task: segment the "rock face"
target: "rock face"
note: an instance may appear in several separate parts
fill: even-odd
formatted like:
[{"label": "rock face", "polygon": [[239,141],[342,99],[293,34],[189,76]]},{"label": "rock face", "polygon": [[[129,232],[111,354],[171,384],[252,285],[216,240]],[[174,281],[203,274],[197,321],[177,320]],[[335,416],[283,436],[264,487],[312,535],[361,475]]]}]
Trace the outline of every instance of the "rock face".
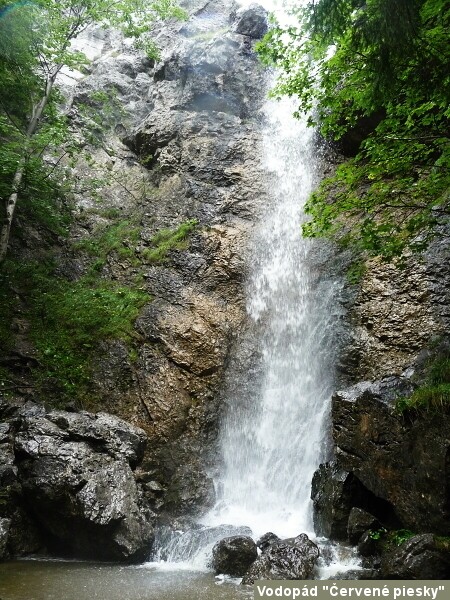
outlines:
[{"label": "rock face", "polygon": [[[131,363],[126,349],[117,344],[107,349],[105,357],[95,366],[94,390],[101,398],[104,409],[141,426],[150,438],[141,474],[162,486],[156,499],[152,489],[147,494],[155,509],[178,515],[195,513],[213,502],[213,486],[205,471],[216,436],[224,368],[235,338],[246,322],[243,289],[251,230],[265,202],[265,189],[258,159],[260,109],[265,96],[264,74],[252,49],[254,39],[265,33],[267,15],[260,6],[239,11],[237,4],[213,0],[206,2],[190,1],[188,22],[168,24],[158,35],[158,43],[162,48],[162,59],[154,65],[124,44],[113,40],[107,43],[101,57],[92,65],[92,74],[80,82],[73,92],[74,121],[80,104],[92,98],[92,91],[111,87],[122,108],[107,139],[114,156],[93,148],[94,159],[120,181],[105,188],[99,201],[84,194],[76,197],[83,210],[83,225],[75,234],[83,239],[98,225],[96,211],[117,207],[125,217],[139,215],[140,238],[136,249],[141,252],[160,229],[175,228],[190,219],[199,222],[184,249],[173,249],[165,261],[147,265],[142,272],[143,286],[153,299],[143,310],[135,326],[141,339],[136,359]],[[103,272],[124,283],[135,272],[131,261],[111,259]],[[80,176],[89,174],[89,166],[78,165]]]},{"label": "rock face", "polygon": [[253,539],[247,536],[233,536],[220,540],[213,548],[212,566],[216,573],[221,574],[227,574],[236,577],[242,577],[246,572],[249,567],[257,558],[257,547]]},{"label": "rock face", "polygon": [[412,366],[422,351],[440,336],[450,332],[450,289],[448,236],[433,243],[422,260],[409,259],[404,270],[376,259],[368,260],[366,273],[354,291],[348,305],[349,310],[350,336],[341,360],[341,374],[347,383],[369,380],[374,381],[390,376],[399,376]]},{"label": "rock face", "polygon": [[[79,137],[91,115],[103,122],[92,130],[97,143],[86,148],[93,161],[80,157],[72,172],[82,185],[74,188],[75,219],[67,242],[53,241],[57,274],[74,282],[96,269],[99,279],[147,292],[151,300],[143,307],[133,333],[133,353],[125,340],[104,340],[92,360],[92,384],[81,405],[92,413],[101,409],[144,429],[149,441],[143,453],[128,429],[123,440],[104,439],[103,415],[95,420],[55,413],[27,416],[27,428],[10,434],[7,429],[0,431],[1,485],[18,485],[17,497],[22,499],[13,515],[8,544],[13,554],[25,554],[43,547],[41,528],[54,543],[66,539],[76,553],[87,554],[88,537],[95,531],[92,553],[103,557],[136,559],[149,535],[136,509],[147,502],[156,512],[179,516],[195,514],[214,502],[214,489],[208,473],[216,443],[225,367],[238,336],[247,324],[244,289],[252,230],[266,203],[265,181],[259,159],[261,108],[266,96],[266,76],[253,50],[253,43],[267,30],[267,15],[260,6],[240,10],[237,3],[226,0],[192,0],[184,2],[190,18],[185,22],[169,22],[155,31],[162,56],[156,63],[113,32],[87,32],[89,48],[96,44],[93,63],[74,85],[64,80],[71,130]],[[11,357],[24,356],[20,378],[28,396],[38,403],[43,400],[33,390],[33,366],[38,362],[28,323],[18,314],[20,335],[13,334]],[[104,261],[97,261],[81,246],[128,222],[133,232],[125,253],[108,252]],[[170,248],[161,261],[145,258],[160,231],[176,231],[188,222],[195,223],[190,234]],[[35,496],[39,525],[35,536],[25,500]],[[50,385],[46,404],[60,405],[59,393]],[[126,492],[116,494],[110,485],[113,472]],[[17,252],[34,259],[35,247],[31,243]],[[79,539],[70,539],[69,528],[79,528]],[[111,544],[103,543],[101,531],[107,531]],[[15,456],[11,439],[18,433]],[[136,492],[133,473],[140,484]]]},{"label": "rock face", "polygon": [[0,560],[3,560],[9,557],[8,546],[9,535],[11,523],[11,519],[4,518],[0,518]]},{"label": "rock face", "polygon": [[349,540],[351,544],[357,544],[365,532],[369,530],[374,531],[380,529],[380,523],[373,515],[359,508],[353,507],[350,512],[348,519],[347,531]]},{"label": "rock face", "polygon": [[[147,508],[134,476],[133,469],[141,461],[145,447],[146,437],[143,431],[116,417],[102,413],[95,415],[86,412],[77,414],[60,411],[48,412],[34,405],[19,405],[8,423],[14,445],[13,465],[15,493],[11,490],[11,484],[3,487],[6,494],[14,493],[22,511],[22,523],[18,520],[16,511],[12,511],[12,519],[2,518],[2,539],[13,536],[3,546],[14,554],[21,550],[14,546],[14,529],[21,531],[24,517],[34,523],[40,542],[38,547],[78,557],[131,562],[143,560],[149,556],[153,539],[152,514]],[[3,403],[2,407],[6,413],[9,404]]]},{"label": "rock face", "polygon": [[310,541],[306,534],[301,534],[295,538],[272,543],[268,547],[257,559],[250,567],[243,578],[242,584],[251,585],[257,580],[272,580],[289,579],[302,580],[310,578],[316,563],[319,557],[319,551],[316,545]]},{"label": "rock face", "polygon": [[234,30],[237,33],[248,36],[252,38],[262,38],[268,30],[267,13],[260,5],[253,4],[248,7],[243,8],[238,11],[234,25]]},{"label": "rock face", "polygon": [[323,465],[315,473],[312,481],[311,496],[313,500],[314,512],[314,527],[317,534],[331,539],[342,540],[347,539],[347,529],[349,516],[356,496],[358,483],[352,475],[334,465]]}]

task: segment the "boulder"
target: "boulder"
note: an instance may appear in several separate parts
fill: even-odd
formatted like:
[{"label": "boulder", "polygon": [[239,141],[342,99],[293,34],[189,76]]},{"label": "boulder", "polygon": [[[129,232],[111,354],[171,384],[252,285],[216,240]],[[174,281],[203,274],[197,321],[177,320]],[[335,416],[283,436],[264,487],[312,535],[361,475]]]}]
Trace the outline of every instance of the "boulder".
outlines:
[{"label": "boulder", "polygon": [[263,7],[257,4],[251,4],[250,6],[242,8],[237,12],[236,19],[234,25],[234,32],[256,39],[262,38],[267,33],[268,29],[267,11]]},{"label": "boulder", "polygon": [[355,569],[350,571],[339,572],[332,577],[327,579],[335,581],[338,580],[376,580],[380,578],[379,570],[373,569]]},{"label": "boulder", "polygon": [[272,544],[261,554],[251,566],[243,577],[242,584],[251,585],[257,580],[280,580],[284,579],[293,580],[304,580],[309,578],[319,557],[319,548],[310,540],[306,534],[301,534],[293,539],[279,541]]},{"label": "boulder", "polygon": [[226,574],[235,577],[242,577],[246,572],[250,566],[257,558],[257,546],[251,537],[245,536],[231,536],[218,541],[213,548],[212,566],[217,574]]},{"label": "boulder", "polygon": [[251,528],[244,526],[222,525],[211,527],[206,526],[193,522],[191,518],[183,518],[171,520],[170,525],[159,526],[157,532],[157,539],[154,546],[159,550],[157,555],[160,560],[170,561],[175,559],[178,561],[189,562],[197,556],[199,548],[212,547],[218,542],[225,538],[236,537],[250,537],[252,533]]},{"label": "boulder", "polygon": [[44,539],[50,550],[68,553],[77,557],[130,562],[143,560],[149,555],[153,538],[150,514],[144,505],[131,468],[141,457],[145,440],[145,432],[111,415],[82,413],[77,414],[54,411],[45,416],[25,416],[15,440],[15,446],[18,475],[27,507],[42,531]]},{"label": "boulder", "polygon": [[382,558],[381,567],[381,574],[383,579],[428,580],[442,580],[450,578],[450,544],[444,542],[440,542],[434,535],[429,533],[418,535],[412,537],[390,552],[385,553]]},{"label": "boulder", "polygon": [[321,464],[314,474],[312,482],[311,495],[313,502],[314,527],[317,534],[335,540],[346,540],[348,519],[358,493],[358,486],[352,474],[339,468],[333,463]]},{"label": "boulder", "polygon": [[351,544],[357,544],[363,534],[368,530],[378,529],[380,525],[379,521],[374,516],[360,508],[355,507],[351,509],[349,516],[347,528],[348,538]]},{"label": "boulder", "polygon": [[257,547],[264,551],[272,544],[276,542],[281,541],[279,537],[275,534],[271,532],[267,532],[262,536],[258,539],[256,543]]},{"label": "boulder", "polygon": [[371,557],[380,553],[380,546],[379,539],[373,537],[370,531],[365,531],[362,535],[359,540],[357,548],[360,555],[364,557]]}]

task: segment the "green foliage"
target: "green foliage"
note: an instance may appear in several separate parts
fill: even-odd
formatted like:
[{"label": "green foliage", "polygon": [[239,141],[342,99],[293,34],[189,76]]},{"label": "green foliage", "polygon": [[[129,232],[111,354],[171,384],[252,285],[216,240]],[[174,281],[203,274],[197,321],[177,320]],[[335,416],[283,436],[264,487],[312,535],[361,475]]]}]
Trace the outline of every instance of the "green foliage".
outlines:
[{"label": "green foliage", "polygon": [[[125,111],[119,99],[116,88],[109,87],[102,90],[89,92],[89,102],[78,102],[77,107],[82,118],[83,124],[83,136],[85,140],[95,147],[101,146],[107,132],[122,119],[125,117]],[[86,152],[85,157],[88,162],[93,160]]]},{"label": "green foliage", "polygon": [[351,284],[358,284],[362,279],[367,269],[366,263],[363,259],[354,260],[348,269],[346,274],[348,282]]},{"label": "green foliage", "polygon": [[94,266],[94,270],[98,271],[106,264],[108,256],[113,255],[122,259],[129,259],[136,265],[136,257],[134,249],[131,246],[139,240],[140,232],[140,228],[135,225],[129,220],[120,220],[119,222],[100,226],[92,236],[80,241],[76,244],[76,248],[86,251],[89,255],[97,257]]},{"label": "green foliage", "polygon": [[424,384],[413,392],[409,398],[401,398],[396,401],[396,411],[402,414],[414,414],[419,415],[425,413],[436,413],[440,414],[448,412],[450,408],[450,357],[442,357],[435,360],[428,365],[426,378]]},{"label": "green foliage", "polygon": [[376,530],[370,530],[369,533],[369,537],[372,539],[377,541],[383,539],[387,532],[388,531],[384,528],[380,528]]},{"label": "green foliage", "polygon": [[415,533],[409,530],[405,529],[399,529],[401,530],[396,530],[389,533],[389,538],[396,546],[400,546],[401,545],[415,535],[417,535]]},{"label": "green foliage", "polygon": [[182,250],[187,248],[187,239],[190,233],[194,230],[198,223],[196,219],[185,221],[177,229],[162,229],[155,234],[149,242],[151,247],[144,250],[142,254],[143,258],[147,261],[153,263],[163,262],[167,257],[168,252],[173,249]]},{"label": "green foliage", "polygon": [[412,537],[417,534],[407,529],[391,530],[388,531],[386,528],[382,527],[376,530],[371,530],[369,533],[369,537],[374,540],[380,543],[381,547],[386,549],[388,547],[394,545],[399,546]]},{"label": "green foliage", "polygon": [[[30,340],[33,344],[37,363],[33,368],[34,386],[49,402],[63,404],[69,400],[75,400],[80,406],[92,404],[93,398],[91,386],[94,361],[102,357],[102,344],[110,340],[123,340],[128,346],[130,363],[136,361],[138,356],[137,346],[138,338],[134,328],[134,322],[141,307],[152,299],[142,286],[142,273],[147,262],[164,262],[170,250],[187,248],[188,237],[197,225],[197,220],[190,220],[173,229],[162,229],[155,234],[144,252],[139,251],[141,229],[138,214],[132,219],[122,219],[123,211],[107,210],[107,217],[115,220],[111,223],[101,223],[91,235],[70,247],[90,262],[84,276],[73,282],[59,275],[50,254],[47,260],[21,262],[7,259],[0,274],[0,346],[4,352],[13,347],[14,336],[10,326],[19,314],[22,321],[28,324]],[[126,281],[121,283],[107,279],[104,267],[111,259],[115,262],[125,260],[134,267]],[[0,369],[0,389],[14,389],[15,375],[7,369]]]},{"label": "green foliage", "polygon": [[[133,336],[133,325],[140,309],[151,298],[144,291],[87,275],[76,281],[69,281],[56,275],[52,264],[43,262],[18,263],[7,259],[0,275],[2,292],[0,299],[2,314],[11,313],[15,294],[20,293],[25,305],[22,317],[29,321],[31,337],[35,347],[39,364],[34,373],[38,389],[55,393],[63,400],[69,398],[82,398],[88,395],[92,372],[92,358],[99,355],[101,342],[111,339],[119,339],[129,342]],[[2,337],[8,335],[8,329],[3,327],[0,331]]]},{"label": "green foliage", "polygon": [[450,407],[450,383],[432,386],[428,385],[421,387],[414,391],[411,397],[397,400],[396,405],[396,410],[401,413],[415,412],[420,414],[424,412],[429,413],[433,412],[438,413],[444,413],[448,411]]},{"label": "green foliage", "polygon": [[172,250],[182,250],[187,249],[189,236],[198,224],[196,219],[186,221],[182,223],[175,229],[160,229],[148,242],[149,246],[138,251],[136,246],[140,239],[141,229],[134,220],[127,219],[112,223],[100,225],[91,236],[76,243],[75,248],[83,251],[96,258],[91,267],[91,272],[100,272],[107,262],[108,256],[113,256],[117,259],[124,259],[129,261],[133,266],[138,267],[143,262],[157,263],[166,261],[168,253]]},{"label": "green foliage", "polygon": [[362,118],[372,120],[374,129],[362,143],[356,156],[341,166],[334,177],[325,181],[305,206],[311,220],[303,226],[303,234],[309,237],[335,236],[343,242],[391,261],[406,251],[421,252],[438,232],[436,225],[447,222],[450,212],[450,126],[450,78],[448,72],[449,58],[450,4],[442,0],[319,0],[297,11],[299,26],[284,30],[276,26],[258,46],[263,62],[277,66],[283,71],[273,95],[298,96],[300,113],[314,111],[310,124],[318,123],[324,137],[337,141],[360,126]]}]

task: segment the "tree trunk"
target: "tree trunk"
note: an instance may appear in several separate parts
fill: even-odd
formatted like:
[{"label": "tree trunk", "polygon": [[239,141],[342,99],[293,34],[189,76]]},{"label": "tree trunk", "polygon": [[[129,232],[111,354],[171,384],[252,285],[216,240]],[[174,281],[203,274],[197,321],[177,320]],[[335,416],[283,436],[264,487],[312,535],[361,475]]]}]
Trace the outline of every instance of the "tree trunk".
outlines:
[{"label": "tree trunk", "polygon": [[7,201],[5,208],[5,217],[0,234],[0,264],[2,264],[5,259],[9,241],[12,222],[18,198],[18,193],[23,177],[25,166],[25,155],[20,160],[13,181],[12,188],[12,192]]},{"label": "tree trunk", "polygon": [[28,126],[22,155],[19,161],[13,180],[11,188],[11,194],[5,204],[5,217],[1,227],[0,236],[0,265],[4,262],[7,252],[13,219],[25,170],[26,160],[27,155],[30,146],[30,142],[38,127],[39,122],[50,97],[56,77],[60,70],[62,65],[58,65],[47,78],[44,94],[39,102],[33,107],[32,116]]}]

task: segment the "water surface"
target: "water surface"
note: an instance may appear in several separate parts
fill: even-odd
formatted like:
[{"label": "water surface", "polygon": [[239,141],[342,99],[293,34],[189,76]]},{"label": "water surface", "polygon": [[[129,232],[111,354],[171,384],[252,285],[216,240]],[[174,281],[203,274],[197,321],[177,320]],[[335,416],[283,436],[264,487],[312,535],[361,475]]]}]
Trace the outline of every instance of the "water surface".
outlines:
[{"label": "water surface", "polygon": [[128,566],[78,562],[25,560],[8,562],[0,564],[0,600],[192,600],[249,600],[254,597],[252,588],[239,586],[236,580],[217,580],[212,573],[177,569],[151,563],[138,566]]}]

